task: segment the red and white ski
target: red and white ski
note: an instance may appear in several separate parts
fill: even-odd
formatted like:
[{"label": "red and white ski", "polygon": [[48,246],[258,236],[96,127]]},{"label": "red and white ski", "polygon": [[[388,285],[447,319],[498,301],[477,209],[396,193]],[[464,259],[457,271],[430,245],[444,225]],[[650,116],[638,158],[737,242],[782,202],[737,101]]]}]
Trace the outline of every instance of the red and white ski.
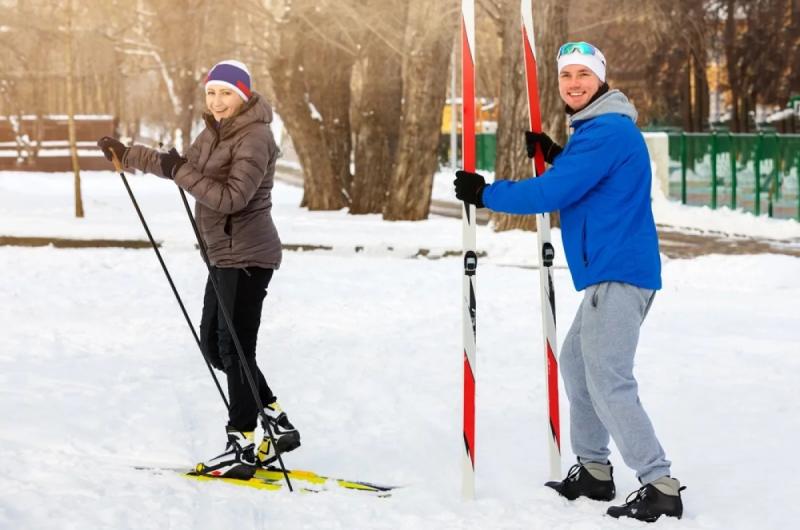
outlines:
[{"label": "red and white ski", "polygon": [[[463,252],[464,268],[462,291],[463,364],[463,434],[464,442],[462,484],[462,497],[466,499],[474,498],[475,466],[475,379],[476,357],[476,308],[475,285],[477,263],[476,244],[476,206],[464,203],[462,215]],[[474,0],[462,0],[461,48],[462,70],[462,147],[463,169],[470,172],[475,172],[475,61]]]},{"label": "red and white ski", "polygon": [[[540,259],[540,283],[545,362],[545,374],[547,390],[547,412],[549,426],[547,436],[547,444],[549,457],[550,479],[561,480],[560,459],[560,422],[559,418],[557,345],[555,311],[555,298],[552,268],[554,249],[551,243],[549,214],[536,214],[538,247]],[[522,29],[523,47],[529,112],[530,130],[536,132],[542,131],[540,112],[532,0],[521,0]],[[532,163],[535,178],[546,170],[542,151],[538,147]]]}]

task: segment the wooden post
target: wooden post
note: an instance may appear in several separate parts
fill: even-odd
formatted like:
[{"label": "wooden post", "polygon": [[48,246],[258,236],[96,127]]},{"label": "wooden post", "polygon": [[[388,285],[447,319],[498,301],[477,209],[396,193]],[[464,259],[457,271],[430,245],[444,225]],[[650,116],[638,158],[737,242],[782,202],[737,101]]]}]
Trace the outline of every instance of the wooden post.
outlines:
[{"label": "wooden post", "polygon": [[67,77],[66,82],[66,101],[68,120],[68,127],[69,145],[74,175],[75,207],[75,216],[79,218],[84,218],[84,213],[82,199],[80,175],[80,169],[78,157],[75,125],[74,118],[74,70],[73,53],[72,20],[73,15],[72,10],[73,3],[72,0],[68,0],[67,5],[66,46]]}]

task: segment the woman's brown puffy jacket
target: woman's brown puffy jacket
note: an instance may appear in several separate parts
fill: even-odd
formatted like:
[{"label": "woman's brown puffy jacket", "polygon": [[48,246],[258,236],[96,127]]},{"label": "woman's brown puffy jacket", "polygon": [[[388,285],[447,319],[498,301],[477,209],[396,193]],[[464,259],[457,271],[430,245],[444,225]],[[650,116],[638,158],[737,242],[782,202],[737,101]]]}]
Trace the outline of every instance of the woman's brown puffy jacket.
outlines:
[{"label": "woman's brown puffy jacket", "polygon": [[[221,121],[218,129],[211,114],[203,115],[207,126],[195,140],[186,154],[188,161],[179,168],[174,177],[175,182],[196,199],[195,216],[211,262],[214,266],[239,268],[253,266],[272,269],[278,269],[281,261],[281,242],[271,217],[271,193],[278,150],[268,125],[272,120],[272,107],[259,95],[255,93],[236,116]],[[128,151],[123,162],[125,166],[162,176],[159,152],[142,146],[133,146]]]}]

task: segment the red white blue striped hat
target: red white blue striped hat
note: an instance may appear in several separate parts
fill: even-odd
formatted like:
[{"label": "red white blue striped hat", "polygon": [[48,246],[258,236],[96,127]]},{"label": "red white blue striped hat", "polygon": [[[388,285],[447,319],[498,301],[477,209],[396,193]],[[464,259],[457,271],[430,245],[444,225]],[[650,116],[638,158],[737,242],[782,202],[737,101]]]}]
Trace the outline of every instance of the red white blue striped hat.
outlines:
[{"label": "red white blue striped hat", "polygon": [[246,66],[241,62],[234,60],[226,60],[218,63],[212,67],[207,76],[205,86],[214,85],[228,87],[238,94],[246,103],[251,96],[251,80],[250,73]]}]

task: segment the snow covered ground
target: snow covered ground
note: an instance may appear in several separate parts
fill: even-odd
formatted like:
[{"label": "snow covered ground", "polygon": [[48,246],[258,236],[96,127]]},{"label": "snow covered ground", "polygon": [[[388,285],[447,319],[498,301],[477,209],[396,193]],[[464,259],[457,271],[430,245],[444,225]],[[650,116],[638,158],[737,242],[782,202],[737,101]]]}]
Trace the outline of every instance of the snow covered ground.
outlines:
[{"label": "snow covered ground", "polygon": [[[508,264],[534,264],[535,235],[479,229],[478,246],[489,253],[478,271],[477,447],[477,501],[459,499],[461,451],[461,258],[406,259],[424,247],[435,255],[460,248],[460,220],[439,218],[419,223],[383,223],[375,216],[348,216],[342,212],[310,213],[297,207],[301,190],[278,184],[274,193],[276,222],[285,243],[329,245],[332,251],[287,252],[266,300],[258,357],[283,406],[303,434],[303,447],[285,457],[288,465],[330,475],[406,486],[386,500],[337,490],[317,495],[259,491],[134,470],[135,465],[189,466],[218,452],[224,443],[225,410],[151,250],[0,247],[0,323],[0,447],[5,463],[0,479],[0,528],[116,529],[263,528],[426,528],[579,529],[644,528],[643,523],[605,518],[606,503],[565,501],[546,488],[545,416],[538,273]],[[660,529],[794,529],[800,516],[800,466],[794,452],[800,432],[797,375],[800,371],[800,259],[779,255],[711,256],[688,260],[664,260],[664,285],[643,328],[637,367],[642,399],[674,464],[673,472],[686,486],[684,520],[660,520]],[[88,238],[144,238],[119,177],[112,172],[84,174],[85,220],[72,219],[71,176],[0,172],[0,235]],[[131,181],[193,320],[198,321],[205,273],[174,185],[152,177],[132,176]],[[719,213],[667,204],[678,225],[712,228],[721,220],[736,233],[795,238],[800,231],[796,222],[758,219],[736,212]],[[562,340],[580,300],[565,268],[555,270],[559,333]],[[614,452],[619,500],[639,485]],[[565,397],[562,393],[563,470],[572,463]]]}]

